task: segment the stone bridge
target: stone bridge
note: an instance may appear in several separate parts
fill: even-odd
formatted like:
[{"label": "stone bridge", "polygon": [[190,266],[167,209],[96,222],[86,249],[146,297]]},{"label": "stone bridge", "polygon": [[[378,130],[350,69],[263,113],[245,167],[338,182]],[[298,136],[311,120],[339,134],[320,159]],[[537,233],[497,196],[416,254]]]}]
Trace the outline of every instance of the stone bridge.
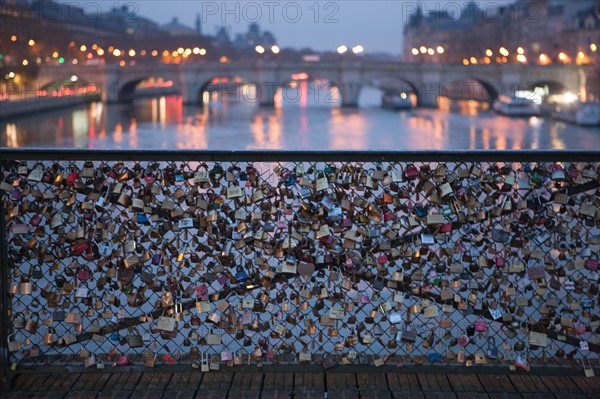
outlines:
[{"label": "stone bridge", "polygon": [[101,91],[103,100],[108,102],[131,101],[139,83],[151,77],[172,80],[176,91],[182,96],[185,103],[202,103],[202,92],[207,90],[215,77],[237,77],[242,82],[254,84],[256,88],[256,95],[248,99],[265,106],[273,106],[277,89],[285,86],[293,80],[292,75],[306,73],[310,78],[328,82],[338,89],[343,107],[357,106],[360,93],[364,87],[371,86],[387,92],[411,92],[417,95],[419,106],[437,106],[438,98],[444,95],[456,98],[472,98],[474,81],[480,83],[487,100],[494,102],[499,95],[512,95],[518,90],[523,90],[534,85],[547,85],[580,94],[585,89],[586,76],[582,68],[572,65],[550,65],[546,66],[514,64],[460,65],[366,62],[318,63],[254,62],[140,65],[120,67],[116,65],[63,66],[47,66],[40,70],[36,84],[41,87],[49,83],[68,79],[73,75],[78,76],[78,81],[96,85]]}]

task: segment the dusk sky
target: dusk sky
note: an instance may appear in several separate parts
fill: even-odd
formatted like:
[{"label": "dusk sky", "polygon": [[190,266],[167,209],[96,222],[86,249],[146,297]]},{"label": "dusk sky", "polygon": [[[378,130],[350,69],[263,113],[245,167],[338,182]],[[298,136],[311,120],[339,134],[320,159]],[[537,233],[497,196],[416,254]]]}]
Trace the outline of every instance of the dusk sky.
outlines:
[{"label": "dusk sky", "polygon": [[[402,33],[404,24],[420,3],[425,11],[446,10],[456,14],[469,0],[376,0],[370,1],[358,0],[325,1],[305,0],[291,1],[269,0],[246,1],[146,0],[134,2],[101,0],[101,4],[108,8],[115,4],[134,4],[138,14],[163,24],[171,21],[173,17],[177,17],[179,22],[191,27],[195,26],[196,15],[204,10],[203,34],[214,34],[217,28],[223,25],[227,27],[232,35],[247,31],[249,23],[255,21],[260,24],[262,30],[269,30],[273,32],[281,46],[298,48],[307,47],[322,51],[334,50],[341,44],[352,46],[359,44],[363,45],[367,52],[387,52],[398,55],[402,49]],[[476,0],[477,4],[492,18],[496,15],[498,7],[513,2],[512,0]],[[76,0],[69,3],[78,4]],[[83,0],[80,5],[87,4]]]}]

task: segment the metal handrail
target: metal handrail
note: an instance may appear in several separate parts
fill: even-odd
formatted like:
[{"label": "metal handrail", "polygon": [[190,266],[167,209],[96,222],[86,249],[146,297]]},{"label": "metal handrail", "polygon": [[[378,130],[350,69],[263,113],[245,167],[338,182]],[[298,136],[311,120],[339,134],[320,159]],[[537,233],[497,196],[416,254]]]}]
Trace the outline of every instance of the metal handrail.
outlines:
[{"label": "metal handrail", "polygon": [[522,151],[469,151],[465,150],[457,151],[329,151],[322,150],[316,151],[295,151],[273,150],[262,151],[234,150],[225,151],[217,150],[129,150],[37,148],[21,148],[17,149],[0,148],[0,160],[119,160],[142,161],[254,161],[270,162],[283,161],[297,162],[301,161],[312,162],[471,162],[585,162],[600,161],[600,150],[572,151],[534,151],[530,150]]}]

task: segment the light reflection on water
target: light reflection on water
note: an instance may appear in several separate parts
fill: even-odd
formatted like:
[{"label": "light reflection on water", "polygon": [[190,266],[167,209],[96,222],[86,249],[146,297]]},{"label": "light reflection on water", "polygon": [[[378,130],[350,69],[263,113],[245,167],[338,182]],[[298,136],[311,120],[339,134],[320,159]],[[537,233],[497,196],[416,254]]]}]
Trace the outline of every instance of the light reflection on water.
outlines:
[{"label": "light reflection on water", "polygon": [[210,106],[184,106],[181,97],[174,96],[140,100],[133,104],[108,105],[97,103],[18,118],[0,124],[0,146],[13,147],[215,149],[360,150],[367,149],[400,150],[455,150],[478,149],[493,150],[558,149],[581,149],[600,150],[600,133],[598,128],[584,128],[553,121],[547,118],[510,118],[496,115],[486,107],[470,104],[452,104],[439,110],[425,109],[397,112],[381,109],[378,105],[381,93],[364,91],[359,109],[343,109],[307,96],[308,101],[284,102],[282,108],[269,109],[248,103],[223,104],[212,94]]}]

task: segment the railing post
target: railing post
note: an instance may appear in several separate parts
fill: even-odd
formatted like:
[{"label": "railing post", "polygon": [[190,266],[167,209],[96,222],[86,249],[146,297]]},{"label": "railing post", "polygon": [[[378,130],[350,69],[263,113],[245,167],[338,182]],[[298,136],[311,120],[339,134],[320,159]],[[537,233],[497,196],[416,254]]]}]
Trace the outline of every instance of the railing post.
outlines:
[{"label": "railing post", "polygon": [[[10,306],[8,295],[9,284],[7,239],[6,226],[6,201],[2,200],[0,203],[1,210],[0,221],[0,309],[0,364],[1,371],[0,382],[0,393],[6,393],[10,388],[10,379],[8,373],[9,354],[7,345],[8,337],[9,319],[8,314]],[[4,169],[4,161],[0,155],[0,170]]]}]

